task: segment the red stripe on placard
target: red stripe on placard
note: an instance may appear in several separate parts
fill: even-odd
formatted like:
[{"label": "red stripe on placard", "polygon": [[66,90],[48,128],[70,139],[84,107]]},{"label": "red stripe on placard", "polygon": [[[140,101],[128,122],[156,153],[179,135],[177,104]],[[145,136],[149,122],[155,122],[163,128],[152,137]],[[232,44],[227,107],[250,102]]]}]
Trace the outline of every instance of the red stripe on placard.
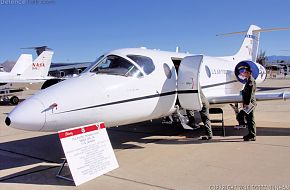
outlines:
[{"label": "red stripe on placard", "polygon": [[101,129],[105,128],[105,124],[104,123],[100,123],[99,125],[100,129]]},{"label": "red stripe on placard", "polygon": [[92,125],[84,127],[77,128],[65,131],[59,132],[59,137],[60,139],[73,136],[89,132],[105,128],[105,127],[104,123],[101,123],[97,125]]}]

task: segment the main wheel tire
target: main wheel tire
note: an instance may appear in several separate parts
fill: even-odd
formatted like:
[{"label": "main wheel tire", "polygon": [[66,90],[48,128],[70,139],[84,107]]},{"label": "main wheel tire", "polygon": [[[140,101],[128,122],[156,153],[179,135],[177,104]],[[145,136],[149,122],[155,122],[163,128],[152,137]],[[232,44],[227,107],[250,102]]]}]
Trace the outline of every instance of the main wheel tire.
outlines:
[{"label": "main wheel tire", "polygon": [[10,98],[10,104],[15,105],[17,105],[19,102],[19,98],[16,96],[14,96]]}]

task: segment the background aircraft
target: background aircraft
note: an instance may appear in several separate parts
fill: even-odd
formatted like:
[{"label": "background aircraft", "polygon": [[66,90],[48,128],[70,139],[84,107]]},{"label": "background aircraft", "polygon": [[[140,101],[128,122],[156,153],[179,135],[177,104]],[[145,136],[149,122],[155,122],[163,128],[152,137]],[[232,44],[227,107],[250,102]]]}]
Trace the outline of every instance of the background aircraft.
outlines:
[{"label": "background aircraft", "polygon": [[[239,52],[233,56],[221,57],[214,57],[173,52],[169,52],[139,48],[114,50],[101,56],[96,63],[85,71],[78,77],[69,79],[54,85],[39,92],[23,102],[11,111],[5,121],[8,126],[19,129],[35,131],[56,131],[102,121],[109,127],[139,122],[159,118],[173,114],[182,109],[201,110],[200,90],[202,90],[211,104],[230,103],[242,102],[240,91],[246,81],[240,77],[239,67],[245,64],[250,65],[257,83],[263,82],[267,76],[264,67],[255,62],[258,50],[260,28],[251,24]],[[281,99],[290,97],[289,93],[257,94],[257,100]]]},{"label": "background aircraft", "polygon": [[[0,92],[2,100],[9,100],[11,104],[18,104],[19,99],[16,95],[20,93],[24,90],[29,88],[32,89],[40,89],[41,84],[47,80],[53,77],[47,77],[53,55],[53,51],[44,51],[32,62],[32,54],[22,54],[10,72],[0,72]],[[9,96],[13,96],[10,99]]]}]

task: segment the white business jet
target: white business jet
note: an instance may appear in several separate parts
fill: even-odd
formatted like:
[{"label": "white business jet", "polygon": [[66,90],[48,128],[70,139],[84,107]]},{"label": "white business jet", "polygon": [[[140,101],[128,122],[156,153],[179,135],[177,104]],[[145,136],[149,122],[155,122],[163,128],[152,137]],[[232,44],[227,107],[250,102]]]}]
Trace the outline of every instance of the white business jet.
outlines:
[{"label": "white business jet", "polygon": [[[201,110],[200,90],[202,90],[211,104],[242,102],[240,91],[245,81],[240,75],[239,70],[242,65],[251,65],[257,83],[264,81],[266,77],[266,71],[262,66],[254,62],[257,56],[260,28],[252,24],[246,34],[243,44],[236,55],[227,57],[213,57],[202,55],[194,55],[183,53],[152,50],[141,48],[115,50],[101,56],[94,64],[78,77],[69,79],[43,90],[21,103],[13,110],[9,114],[5,121],[8,126],[24,130],[39,131],[57,131],[101,121],[105,122],[107,127],[116,126],[150,120],[170,115],[180,109]],[[283,93],[257,94],[257,100],[265,100],[289,98],[289,94]],[[175,65],[179,65],[177,73]],[[177,107],[177,98],[180,103]]]},{"label": "white business jet", "polygon": [[10,72],[0,72],[0,96],[2,100],[8,100],[9,98],[10,103],[15,105],[19,103],[19,99],[16,95],[20,93],[24,90],[30,88],[40,88],[40,85],[47,80],[53,78],[47,76],[51,63],[53,52],[51,51],[43,51],[33,62],[31,54],[22,54],[19,58]]}]

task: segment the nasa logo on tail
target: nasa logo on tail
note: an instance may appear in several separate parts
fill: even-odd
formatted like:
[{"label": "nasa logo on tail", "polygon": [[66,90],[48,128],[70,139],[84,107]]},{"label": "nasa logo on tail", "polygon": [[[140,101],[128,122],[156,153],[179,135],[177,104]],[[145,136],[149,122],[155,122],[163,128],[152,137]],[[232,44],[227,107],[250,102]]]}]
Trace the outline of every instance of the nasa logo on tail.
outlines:
[{"label": "nasa logo on tail", "polygon": [[33,63],[32,66],[32,70],[38,70],[45,67],[45,64],[43,63]]}]

